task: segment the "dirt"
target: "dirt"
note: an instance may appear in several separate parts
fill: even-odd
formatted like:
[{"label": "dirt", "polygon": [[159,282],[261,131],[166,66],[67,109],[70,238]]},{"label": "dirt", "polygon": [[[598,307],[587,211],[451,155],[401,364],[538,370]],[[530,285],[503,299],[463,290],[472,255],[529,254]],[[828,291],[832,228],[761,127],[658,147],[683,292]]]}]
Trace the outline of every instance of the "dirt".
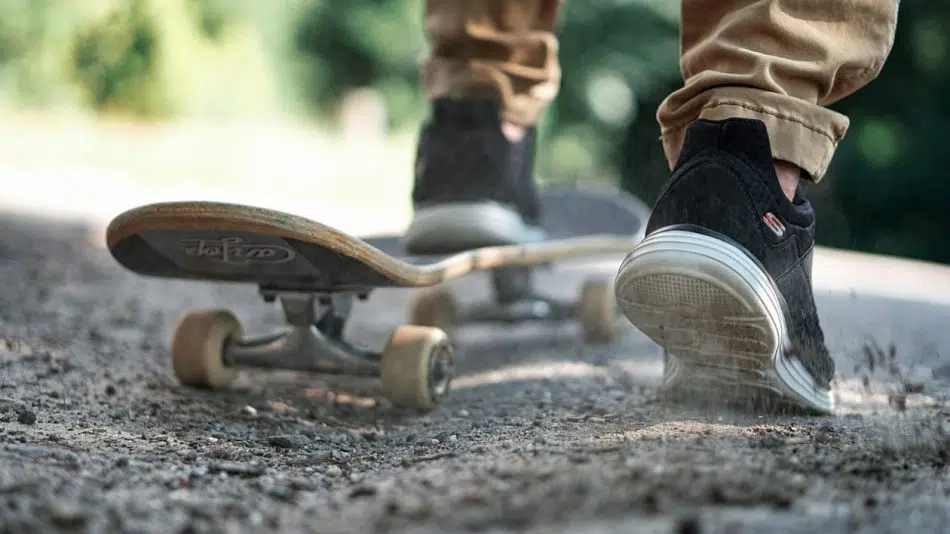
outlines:
[{"label": "dirt", "polygon": [[[938,532],[950,521],[950,439],[946,309],[880,301],[858,295],[820,295],[829,337],[841,374],[842,410],[834,417],[772,417],[751,413],[705,410],[660,402],[655,395],[661,371],[660,351],[631,327],[610,346],[583,346],[576,325],[467,329],[458,340],[459,378],[449,399],[428,415],[397,410],[377,396],[376,384],[285,372],[246,372],[231,390],[210,392],[181,388],[174,379],[167,356],[168,335],[180,312],[189,307],[222,306],[236,310],[249,332],[260,333],[282,325],[277,306],[263,304],[251,287],[151,280],[122,271],[101,247],[101,234],[82,225],[0,217],[0,494],[0,529],[4,532],[455,532],[662,532],[687,534],[721,532]],[[367,344],[378,344],[402,320],[407,293],[390,290],[357,307],[349,334]],[[566,292],[578,285],[582,270],[547,275],[545,286]],[[458,284],[459,294],[472,296],[486,289],[477,278]]]}]

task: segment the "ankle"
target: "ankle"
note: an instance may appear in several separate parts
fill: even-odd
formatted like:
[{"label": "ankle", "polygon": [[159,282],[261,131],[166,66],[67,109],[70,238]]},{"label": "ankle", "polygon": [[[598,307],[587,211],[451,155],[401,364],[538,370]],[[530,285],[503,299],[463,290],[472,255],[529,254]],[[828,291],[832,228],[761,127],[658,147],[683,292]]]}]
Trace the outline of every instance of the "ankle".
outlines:
[{"label": "ankle", "polygon": [[801,179],[802,173],[802,169],[788,162],[780,160],[774,160],[775,170],[780,185],[783,191],[789,200],[793,200]]},{"label": "ankle", "polygon": [[506,138],[511,142],[516,143],[521,141],[526,134],[527,130],[525,127],[509,122],[503,120],[501,129]]}]

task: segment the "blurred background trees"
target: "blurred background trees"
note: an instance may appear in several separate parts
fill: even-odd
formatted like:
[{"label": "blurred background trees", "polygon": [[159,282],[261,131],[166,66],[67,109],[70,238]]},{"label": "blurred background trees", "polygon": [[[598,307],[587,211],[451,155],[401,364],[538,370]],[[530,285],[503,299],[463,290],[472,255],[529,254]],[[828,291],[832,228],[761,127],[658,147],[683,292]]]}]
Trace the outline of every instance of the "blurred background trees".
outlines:
[{"label": "blurred background trees", "polygon": [[[287,116],[335,127],[340,105],[351,91],[373,89],[385,103],[390,131],[414,129],[427,111],[417,84],[417,63],[427,44],[422,29],[423,0],[283,0],[276,2],[245,0],[7,0],[0,4],[0,102],[44,109],[71,109],[148,120],[166,120],[181,117],[258,117]],[[853,118],[849,136],[840,147],[827,180],[810,191],[822,219],[818,240],[823,244],[950,263],[950,242],[943,232],[950,227],[950,211],[941,206],[950,195],[943,127],[950,118],[950,4],[925,0],[903,0],[894,54],[880,77],[865,90],[833,107]],[[680,83],[677,61],[678,2],[667,0],[567,0],[559,30],[563,71],[562,94],[542,122],[540,173],[543,181],[596,181],[618,183],[652,203],[667,173],[654,116],[657,103]]]}]

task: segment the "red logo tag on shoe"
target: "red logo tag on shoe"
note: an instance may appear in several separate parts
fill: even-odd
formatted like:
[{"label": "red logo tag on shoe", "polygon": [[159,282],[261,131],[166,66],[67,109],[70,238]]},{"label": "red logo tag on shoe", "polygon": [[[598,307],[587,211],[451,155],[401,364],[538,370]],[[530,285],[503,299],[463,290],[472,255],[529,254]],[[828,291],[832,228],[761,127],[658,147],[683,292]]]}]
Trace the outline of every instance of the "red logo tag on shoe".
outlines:
[{"label": "red logo tag on shoe", "polygon": [[771,212],[767,212],[763,217],[763,221],[768,228],[779,238],[783,237],[786,231],[786,227],[785,226],[780,219]]}]

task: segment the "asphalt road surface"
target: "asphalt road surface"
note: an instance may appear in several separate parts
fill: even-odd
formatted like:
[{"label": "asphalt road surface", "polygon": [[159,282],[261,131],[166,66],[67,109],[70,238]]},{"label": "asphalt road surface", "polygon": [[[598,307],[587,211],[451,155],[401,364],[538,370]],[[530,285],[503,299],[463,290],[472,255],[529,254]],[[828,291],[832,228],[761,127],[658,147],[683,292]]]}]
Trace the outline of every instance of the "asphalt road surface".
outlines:
[{"label": "asphalt road surface", "polygon": [[[722,532],[944,532],[950,518],[948,464],[950,454],[950,269],[824,252],[816,260],[819,306],[839,371],[840,412],[832,417],[773,417],[664,404],[654,398],[662,367],[658,348],[624,322],[622,339],[608,346],[583,346],[577,325],[526,325],[510,328],[470,328],[461,332],[457,351],[461,375],[445,404],[427,415],[395,410],[376,395],[376,384],[281,372],[245,372],[232,390],[213,392],[184,389],[174,380],[167,354],[168,335],[180,312],[189,307],[222,306],[234,309],[252,334],[282,325],[277,306],[262,304],[253,287],[160,281],[123,272],[103,249],[100,229],[0,215],[0,529],[4,532],[467,532],[663,532],[688,534]],[[407,292],[386,291],[358,307],[348,334],[368,344],[379,344],[404,317]],[[614,262],[560,269],[542,279],[545,287],[569,295],[589,273],[612,274]],[[484,280],[474,276],[455,285],[463,297],[486,291]]]}]

